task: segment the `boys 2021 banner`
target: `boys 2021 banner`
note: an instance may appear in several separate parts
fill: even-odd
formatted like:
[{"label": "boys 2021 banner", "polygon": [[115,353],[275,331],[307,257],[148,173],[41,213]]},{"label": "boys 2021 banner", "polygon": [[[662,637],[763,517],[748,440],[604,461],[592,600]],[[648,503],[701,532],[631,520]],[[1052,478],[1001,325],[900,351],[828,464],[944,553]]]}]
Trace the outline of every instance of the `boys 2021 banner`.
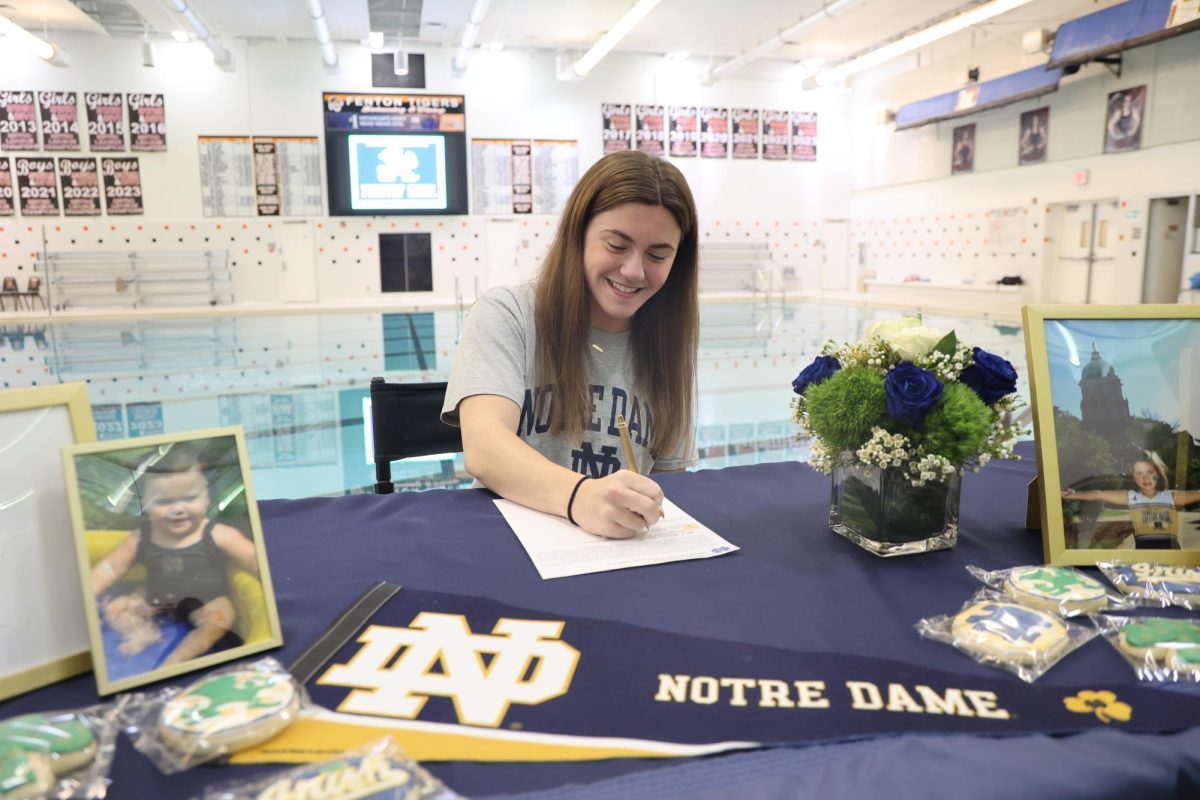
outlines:
[{"label": "boys 2021 banner", "polygon": [[299,722],[260,748],[237,755],[237,762],[317,760],[384,735],[392,735],[415,758],[486,760],[582,760],[617,757],[689,756],[752,746],[818,742],[906,733],[1000,735],[1063,733],[1109,727],[1132,733],[1184,729],[1200,718],[1200,697],[1132,685],[1030,686],[999,672],[995,678],[953,673],[881,658],[797,651],[672,634],[621,623],[557,615],[506,606],[488,599],[405,589],[390,599],[317,672],[307,688],[315,702],[329,710]]}]

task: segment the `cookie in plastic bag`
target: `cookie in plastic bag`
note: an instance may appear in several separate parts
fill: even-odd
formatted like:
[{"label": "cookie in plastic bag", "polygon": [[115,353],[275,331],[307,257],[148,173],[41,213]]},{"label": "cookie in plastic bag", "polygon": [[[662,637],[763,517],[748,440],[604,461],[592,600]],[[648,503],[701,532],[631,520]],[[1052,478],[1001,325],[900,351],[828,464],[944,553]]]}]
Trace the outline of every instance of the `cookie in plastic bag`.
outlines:
[{"label": "cookie in plastic bag", "polygon": [[292,800],[296,798],[319,798],[323,800],[350,800],[360,798],[375,800],[454,800],[459,797],[417,763],[407,757],[401,747],[390,738],[384,738],[356,748],[328,761],[291,768],[275,774],[209,788],[201,800]]},{"label": "cookie in plastic bag", "polygon": [[922,637],[952,645],[981,663],[1009,670],[1028,683],[1034,681],[1063,657],[1096,635],[1096,631],[1088,627],[1067,621],[1055,614],[1019,604],[996,592],[987,589],[978,591],[957,613],[920,620],[915,626]]}]

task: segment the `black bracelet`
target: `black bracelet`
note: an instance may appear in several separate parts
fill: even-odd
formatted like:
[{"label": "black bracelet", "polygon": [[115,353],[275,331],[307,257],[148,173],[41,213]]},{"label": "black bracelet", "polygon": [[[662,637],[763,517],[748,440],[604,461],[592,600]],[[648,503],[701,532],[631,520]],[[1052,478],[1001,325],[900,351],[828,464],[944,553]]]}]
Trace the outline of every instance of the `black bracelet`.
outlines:
[{"label": "black bracelet", "polygon": [[592,477],[584,474],[575,485],[570,496],[567,507],[567,518],[570,523],[578,526],[578,523],[574,520],[572,511],[573,509],[573,504],[579,489],[583,483]]}]

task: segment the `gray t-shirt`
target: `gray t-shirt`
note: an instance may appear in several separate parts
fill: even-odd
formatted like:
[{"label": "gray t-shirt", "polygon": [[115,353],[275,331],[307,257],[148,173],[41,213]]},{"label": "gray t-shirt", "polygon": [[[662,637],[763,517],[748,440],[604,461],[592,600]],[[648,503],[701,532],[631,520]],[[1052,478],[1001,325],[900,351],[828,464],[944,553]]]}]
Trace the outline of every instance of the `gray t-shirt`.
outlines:
[{"label": "gray t-shirt", "polygon": [[694,465],[697,460],[691,431],[680,453],[656,459],[646,447],[655,426],[672,423],[658,418],[645,399],[634,390],[632,356],[628,348],[629,333],[612,334],[591,328],[588,374],[592,403],[592,414],[580,437],[570,438],[565,433],[550,433],[550,403],[544,400],[551,387],[534,387],[535,353],[534,286],[529,283],[517,286],[492,288],[477,300],[468,313],[450,377],[441,417],[446,424],[459,425],[458,404],[468,396],[484,394],[506,397],[521,407],[518,436],[550,461],[599,479],[627,465],[617,426],[617,414],[624,415],[634,447],[639,472],[646,475],[651,469],[674,470]]}]

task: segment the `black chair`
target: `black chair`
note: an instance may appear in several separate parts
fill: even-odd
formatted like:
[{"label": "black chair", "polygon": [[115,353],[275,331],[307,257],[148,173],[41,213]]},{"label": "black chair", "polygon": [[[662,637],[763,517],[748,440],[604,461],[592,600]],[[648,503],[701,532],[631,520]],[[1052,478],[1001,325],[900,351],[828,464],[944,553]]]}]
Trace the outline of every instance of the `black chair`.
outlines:
[{"label": "black chair", "polygon": [[373,377],[370,386],[372,438],[376,476],[375,491],[378,495],[395,491],[391,476],[391,461],[417,456],[461,452],[463,448],[460,429],[440,422],[440,414],[446,391],[446,382],[410,384],[388,383],[381,377]]},{"label": "black chair", "polygon": [[41,304],[43,309],[47,308],[45,301],[41,293],[41,278],[38,276],[30,276],[27,281],[27,287],[25,291],[18,293],[20,297],[24,298],[29,309],[33,311],[33,302],[35,299]]},{"label": "black chair", "polygon": [[0,310],[4,310],[4,297],[12,298],[14,305],[14,310],[21,310],[21,294],[19,290],[16,277],[6,276],[0,281]]}]

